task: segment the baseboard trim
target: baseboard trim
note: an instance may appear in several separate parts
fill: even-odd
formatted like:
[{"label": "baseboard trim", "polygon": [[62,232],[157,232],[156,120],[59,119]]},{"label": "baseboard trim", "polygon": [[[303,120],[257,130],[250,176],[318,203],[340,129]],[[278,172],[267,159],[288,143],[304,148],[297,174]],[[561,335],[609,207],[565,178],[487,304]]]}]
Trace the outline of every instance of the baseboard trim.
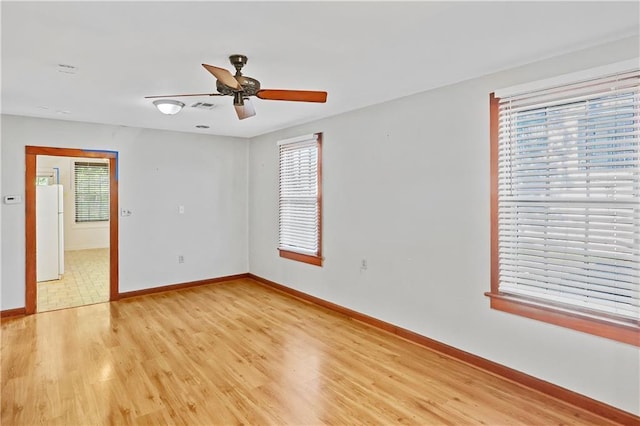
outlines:
[{"label": "baseboard trim", "polygon": [[6,318],[10,317],[26,315],[26,309],[23,307],[19,308],[17,308],[5,310],[0,311],[0,318]]},{"label": "baseboard trim", "polygon": [[359,321],[383,330],[456,359],[463,362],[552,397],[606,418],[627,425],[640,425],[640,417],[586,396],[572,391],[478,356],[445,344],[414,332],[336,304],[249,273],[247,277],[264,285],[304,301],[310,302],[347,316],[351,319]]},{"label": "baseboard trim", "polygon": [[175,284],[126,292],[119,293],[119,300],[135,297],[143,296],[158,293],[183,289],[205,285],[235,280],[248,278],[250,277],[248,273],[239,274],[188,282]]}]

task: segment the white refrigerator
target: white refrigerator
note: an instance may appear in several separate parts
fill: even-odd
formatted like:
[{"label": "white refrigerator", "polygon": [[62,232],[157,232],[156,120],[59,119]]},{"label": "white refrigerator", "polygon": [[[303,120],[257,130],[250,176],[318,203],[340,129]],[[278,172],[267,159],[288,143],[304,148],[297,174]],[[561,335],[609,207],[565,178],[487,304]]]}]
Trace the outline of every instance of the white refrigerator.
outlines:
[{"label": "white refrigerator", "polygon": [[64,272],[64,240],[63,185],[36,185],[36,250],[37,282],[59,279]]}]

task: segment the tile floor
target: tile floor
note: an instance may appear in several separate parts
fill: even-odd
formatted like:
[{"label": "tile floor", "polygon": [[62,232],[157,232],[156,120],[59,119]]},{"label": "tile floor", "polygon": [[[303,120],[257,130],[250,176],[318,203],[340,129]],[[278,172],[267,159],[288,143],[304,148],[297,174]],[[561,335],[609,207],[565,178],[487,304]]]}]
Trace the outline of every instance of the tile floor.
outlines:
[{"label": "tile floor", "polygon": [[37,311],[41,312],[84,305],[105,302],[109,300],[109,248],[87,250],[65,251],[65,272],[62,279],[37,283]]}]

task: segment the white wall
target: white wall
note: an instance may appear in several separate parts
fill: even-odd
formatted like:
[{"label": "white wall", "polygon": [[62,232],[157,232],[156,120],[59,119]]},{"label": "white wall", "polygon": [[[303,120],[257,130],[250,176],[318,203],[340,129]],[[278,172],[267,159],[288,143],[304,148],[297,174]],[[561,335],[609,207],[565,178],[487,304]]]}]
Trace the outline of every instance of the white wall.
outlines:
[{"label": "white wall", "polygon": [[72,250],[80,250],[101,248],[105,248],[109,247],[109,222],[81,223],[75,223],[75,203],[73,175],[74,165],[74,161],[106,162],[108,161],[94,158],[75,158],[51,156],[37,156],[37,169],[39,174],[42,171],[52,171],[52,169],[58,169],[59,177],[59,184],[63,185],[64,213],[64,247],[65,251]]},{"label": "white wall", "polygon": [[[119,218],[119,291],[124,292],[247,272],[247,167],[248,143],[245,139],[202,135],[124,127],[2,115],[2,195],[15,194],[24,196],[25,145],[95,149],[118,151],[119,207],[131,210],[132,216]],[[24,251],[25,202],[15,205],[2,204],[2,310],[23,307],[25,303]],[[176,257],[181,254],[185,257],[185,264],[178,264]],[[185,214],[178,214],[178,205],[185,205]]]},{"label": "white wall", "polygon": [[[640,350],[636,347],[490,309],[485,293],[490,287],[489,123],[488,94],[497,89],[630,58],[638,55],[637,37],[465,82],[252,139],[249,160],[249,264],[251,273],[402,327],[636,414],[640,414]],[[323,131],[323,245],[325,264],[321,268],[277,257],[278,139]],[[360,261],[366,257],[369,270],[360,271]]]}]

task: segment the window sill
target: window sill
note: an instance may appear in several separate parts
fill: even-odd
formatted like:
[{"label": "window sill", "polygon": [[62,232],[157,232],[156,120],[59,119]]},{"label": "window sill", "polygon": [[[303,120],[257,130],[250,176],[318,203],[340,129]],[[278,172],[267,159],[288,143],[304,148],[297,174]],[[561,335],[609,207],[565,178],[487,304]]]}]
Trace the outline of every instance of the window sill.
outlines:
[{"label": "window sill", "polygon": [[317,266],[322,266],[323,260],[321,256],[317,256],[304,254],[286,250],[278,249],[280,257],[305,263]]},{"label": "window sill", "polygon": [[110,221],[103,221],[81,222],[75,222],[75,220],[72,224],[72,228],[77,229],[95,229],[102,228],[107,229],[110,225]]},{"label": "window sill", "polygon": [[640,347],[640,323],[631,319],[622,319],[604,314],[594,314],[589,311],[576,308],[569,308],[565,306],[555,305],[510,295],[488,292],[484,294],[491,298],[491,308],[564,327]]}]

